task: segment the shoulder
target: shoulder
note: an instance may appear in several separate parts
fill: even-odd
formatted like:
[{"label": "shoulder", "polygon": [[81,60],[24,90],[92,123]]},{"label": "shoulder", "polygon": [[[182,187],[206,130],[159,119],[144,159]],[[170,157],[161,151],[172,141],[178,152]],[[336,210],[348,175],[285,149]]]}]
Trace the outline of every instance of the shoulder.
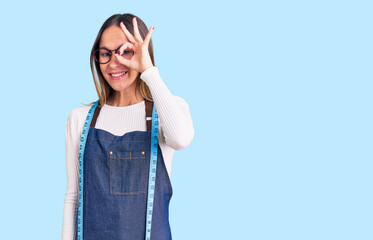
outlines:
[{"label": "shoulder", "polygon": [[80,125],[84,125],[85,120],[90,109],[92,105],[93,104],[91,104],[87,106],[83,106],[75,108],[69,113],[66,124],[72,127],[79,127]]}]

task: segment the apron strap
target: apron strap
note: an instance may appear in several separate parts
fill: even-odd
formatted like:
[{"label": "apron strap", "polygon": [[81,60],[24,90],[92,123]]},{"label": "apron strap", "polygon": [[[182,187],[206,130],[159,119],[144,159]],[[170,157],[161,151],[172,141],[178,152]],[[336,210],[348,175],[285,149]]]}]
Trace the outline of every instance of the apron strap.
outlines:
[{"label": "apron strap", "polygon": [[99,106],[97,106],[94,112],[94,114],[90,125],[90,129],[92,127],[95,127],[97,118],[101,109]]},{"label": "apron strap", "polygon": [[147,130],[147,131],[151,131],[152,125],[152,119],[153,103],[155,102],[152,102],[146,99],[144,99],[145,101],[146,118]]},{"label": "apron strap", "polygon": [[[147,131],[150,131],[152,126],[152,116],[153,106],[153,102],[146,99],[144,99],[145,101],[146,120],[147,127]],[[90,128],[93,127],[95,127],[97,119],[98,116],[101,109],[99,106],[97,106],[94,113],[90,126]]]}]

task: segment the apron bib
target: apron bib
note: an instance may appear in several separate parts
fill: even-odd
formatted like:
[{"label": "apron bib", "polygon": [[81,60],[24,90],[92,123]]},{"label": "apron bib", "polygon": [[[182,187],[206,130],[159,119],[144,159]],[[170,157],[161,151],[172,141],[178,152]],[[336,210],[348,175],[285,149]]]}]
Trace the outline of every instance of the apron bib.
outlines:
[{"label": "apron bib", "polygon": [[[107,131],[95,128],[95,124],[100,111],[100,107],[96,107],[89,130],[84,151],[83,186],[83,240],[144,240],[146,229],[146,215],[148,191],[151,145],[151,119],[153,103],[145,99],[147,122],[147,131],[135,131],[126,133],[121,136],[114,135]],[[157,162],[151,232],[151,240],[172,240],[169,220],[169,203],[172,196],[172,186],[164,162],[161,150],[158,143]]]}]

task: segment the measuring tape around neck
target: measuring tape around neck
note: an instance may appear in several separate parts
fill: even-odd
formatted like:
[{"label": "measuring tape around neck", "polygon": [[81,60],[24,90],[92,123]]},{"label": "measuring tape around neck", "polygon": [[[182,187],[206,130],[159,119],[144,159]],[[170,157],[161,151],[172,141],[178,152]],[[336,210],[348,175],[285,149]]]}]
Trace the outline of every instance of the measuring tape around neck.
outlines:
[{"label": "measuring tape around neck", "polygon": [[84,125],[81,137],[79,151],[79,200],[78,213],[78,217],[77,238],[79,240],[83,240],[83,158],[85,147],[87,137],[92,118],[97,105],[100,101],[98,99],[92,106],[89,111]]},{"label": "measuring tape around neck", "polygon": [[[151,226],[153,209],[154,195],[155,185],[156,171],[157,161],[158,139],[158,117],[154,103],[153,105],[152,119],[151,140],[151,151],[149,173],[148,198],[147,202],[146,229],[146,235],[145,240],[150,240]],[[79,151],[79,198],[78,215],[77,240],[83,240],[83,176],[83,160],[86,141],[89,130],[90,125],[93,117],[94,112],[100,100],[97,100],[92,106],[89,111],[86,118],[81,137]]]},{"label": "measuring tape around neck", "polygon": [[155,104],[153,104],[152,120],[151,141],[151,154],[150,159],[149,176],[148,193],[147,210],[146,231],[146,240],[150,240],[151,226],[152,219],[153,205],[154,197],[155,183],[156,173],[157,161],[158,139],[158,116],[156,111]]}]

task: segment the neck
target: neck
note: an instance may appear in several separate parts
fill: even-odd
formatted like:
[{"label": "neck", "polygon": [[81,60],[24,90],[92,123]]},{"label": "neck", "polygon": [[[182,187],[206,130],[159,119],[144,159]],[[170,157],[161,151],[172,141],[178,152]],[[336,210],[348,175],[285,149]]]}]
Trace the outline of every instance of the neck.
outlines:
[{"label": "neck", "polygon": [[139,90],[137,93],[129,94],[121,92],[116,91],[115,90],[107,100],[106,103],[107,104],[111,106],[119,107],[132,105],[140,102],[144,100],[144,99],[140,93]]}]

